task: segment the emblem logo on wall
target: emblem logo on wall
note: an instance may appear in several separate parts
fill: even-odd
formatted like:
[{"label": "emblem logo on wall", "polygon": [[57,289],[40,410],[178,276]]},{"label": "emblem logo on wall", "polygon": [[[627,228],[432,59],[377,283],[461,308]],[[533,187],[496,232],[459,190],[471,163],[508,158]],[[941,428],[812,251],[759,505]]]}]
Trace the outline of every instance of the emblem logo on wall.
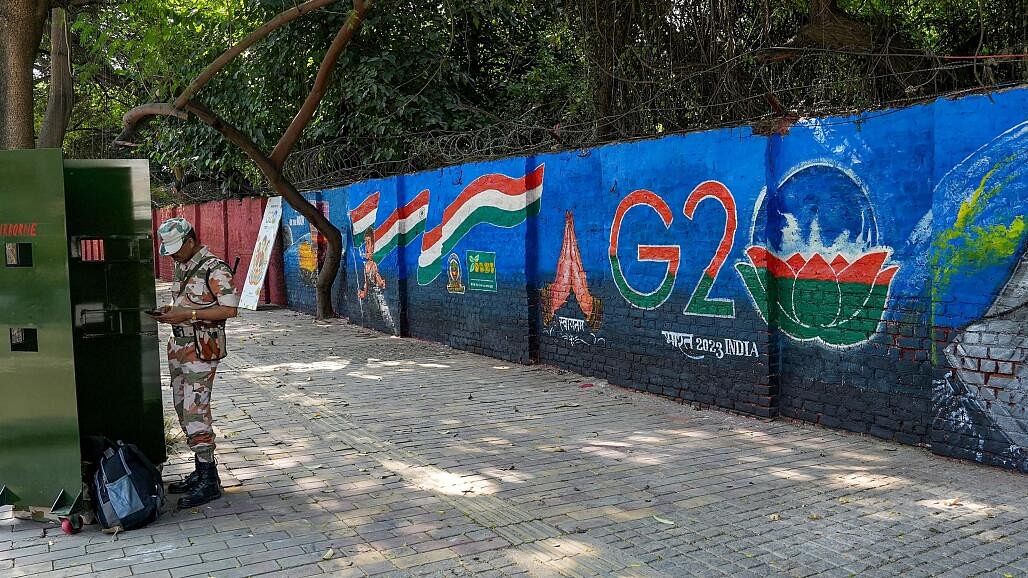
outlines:
[{"label": "emblem logo on wall", "polygon": [[469,250],[467,254],[468,276],[468,288],[471,290],[495,292],[497,290],[496,267],[496,254],[493,252],[473,251]]},{"label": "emblem logo on wall", "polygon": [[459,258],[455,253],[451,253],[448,258],[447,263],[447,291],[452,294],[465,294],[465,289],[462,280],[462,272]]},{"label": "emblem logo on wall", "polygon": [[587,277],[575,231],[573,214],[569,210],[565,214],[565,224],[563,241],[556,268],[555,279],[540,290],[540,299],[544,325],[548,326],[554,323],[556,312],[568,302],[569,298],[573,294],[585,319],[579,320],[561,317],[557,319],[562,331],[573,331],[584,332],[587,325],[593,332],[598,331],[602,322],[603,304],[601,299],[592,295],[589,290]]},{"label": "emblem logo on wall", "polygon": [[842,169],[824,163],[814,163],[800,166],[785,177],[775,191],[766,194],[758,201],[751,232],[752,245],[745,251],[750,262],[737,262],[736,267],[762,317],[792,339],[830,346],[852,346],[865,342],[875,334],[883,317],[890,286],[900,266],[887,264],[893,249],[879,244],[877,220],[868,195],[856,178]]}]

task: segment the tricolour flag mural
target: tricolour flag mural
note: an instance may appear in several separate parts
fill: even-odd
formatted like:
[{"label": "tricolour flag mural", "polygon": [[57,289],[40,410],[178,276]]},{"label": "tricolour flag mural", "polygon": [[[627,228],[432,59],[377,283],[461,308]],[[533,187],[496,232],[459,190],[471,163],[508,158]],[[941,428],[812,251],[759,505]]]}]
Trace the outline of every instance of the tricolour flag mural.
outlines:
[{"label": "tricolour flag mural", "polygon": [[374,226],[376,220],[379,201],[380,197],[380,193],[376,191],[362,202],[354,209],[349,212],[352,227],[352,233],[355,238],[361,235]]},{"label": "tricolour flag mural", "polygon": [[430,192],[426,188],[409,203],[390,214],[382,224],[375,229],[375,243],[374,260],[379,263],[391,252],[398,247],[405,247],[424,232],[428,213]]},{"label": "tricolour flag mural", "polygon": [[543,190],[544,164],[521,178],[513,178],[500,174],[485,175],[471,182],[462,192],[444,211],[442,223],[425,233],[418,262],[418,284],[423,285],[430,283],[440,275],[442,258],[467,234],[478,224],[487,224],[507,228],[518,226],[529,217],[538,214]]}]

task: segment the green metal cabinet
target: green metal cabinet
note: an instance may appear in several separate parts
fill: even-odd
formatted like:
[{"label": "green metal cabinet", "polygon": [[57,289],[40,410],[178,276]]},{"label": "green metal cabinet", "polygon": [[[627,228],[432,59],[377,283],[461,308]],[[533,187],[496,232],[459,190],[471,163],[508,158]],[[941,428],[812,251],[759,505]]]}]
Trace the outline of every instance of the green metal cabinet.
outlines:
[{"label": "green metal cabinet", "polygon": [[0,151],[0,370],[0,504],[48,508],[59,516],[77,508],[82,483],[81,441],[95,435],[135,443],[157,464],[166,460],[156,322],[143,312],[155,305],[148,166],[145,160],[65,161],[59,150]]}]

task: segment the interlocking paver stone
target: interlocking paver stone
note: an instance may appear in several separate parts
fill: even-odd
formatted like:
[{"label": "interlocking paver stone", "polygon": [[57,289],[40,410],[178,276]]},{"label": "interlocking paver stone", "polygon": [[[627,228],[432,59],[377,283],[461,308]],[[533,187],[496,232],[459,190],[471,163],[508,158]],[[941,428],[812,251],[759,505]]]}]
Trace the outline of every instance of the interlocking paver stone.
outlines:
[{"label": "interlocking paver stone", "polygon": [[[53,577],[78,575],[233,576],[592,576],[850,576],[1025,575],[1028,571],[1028,487],[1024,475],[931,456],[923,450],[791,422],[759,420],[690,407],[547,367],[514,365],[415,340],[397,339],[340,322],[313,323],[309,317],[285,309],[250,313],[230,324],[231,355],[220,365],[213,402],[225,497],[195,511],[168,511],[155,525],[111,537],[90,526],[77,536],[65,536],[53,525],[16,519],[8,508],[0,508],[0,575]],[[180,444],[164,469],[169,481],[187,472],[192,464]]]}]

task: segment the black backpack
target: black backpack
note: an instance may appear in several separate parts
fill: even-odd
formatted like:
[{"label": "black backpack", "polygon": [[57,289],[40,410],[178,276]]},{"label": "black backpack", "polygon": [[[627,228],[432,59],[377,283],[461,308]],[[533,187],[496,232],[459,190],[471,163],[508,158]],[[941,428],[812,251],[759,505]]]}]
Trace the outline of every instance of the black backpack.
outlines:
[{"label": "black backpack", "polygon": [[121,530],[129,530],[145,526],[158,519],[165,501],[165,490],[160,472],[136,446],[119,441],[105,449],[91,481],[90,488],[98,521],[106,530],[120,526]]}]

